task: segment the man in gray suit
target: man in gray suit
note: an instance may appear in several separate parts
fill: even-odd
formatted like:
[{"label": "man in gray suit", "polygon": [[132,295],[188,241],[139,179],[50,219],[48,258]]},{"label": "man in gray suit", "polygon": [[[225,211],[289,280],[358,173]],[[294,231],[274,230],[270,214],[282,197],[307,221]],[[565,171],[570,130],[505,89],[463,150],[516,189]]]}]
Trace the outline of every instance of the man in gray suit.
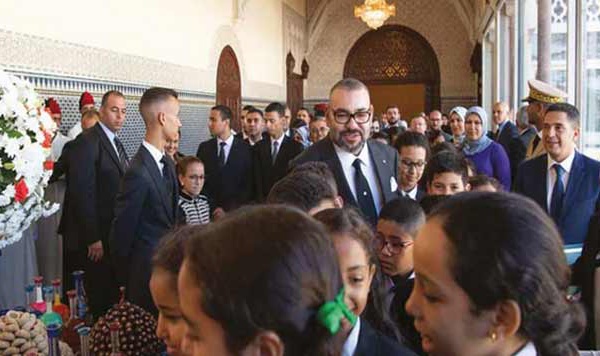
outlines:
[{"label": "man in gray suit", "polygon": [[358,207],[368,221],[375,225],[381,207],[387,202],[397,197],[397,187],[398,155],[396,151],[388,146],[369,139],[373,117],[373,108],[371,104],[368,89],[362,82],[352,78],[347,78],[336,83],[330,92],[330,99],[327,114],[327,122],[330,129],[329,136],[310,147],[292,162],[292,167],[309,161],[322,161],[328,164],[334,175],[337,183],[340,195],[346,203]]}]

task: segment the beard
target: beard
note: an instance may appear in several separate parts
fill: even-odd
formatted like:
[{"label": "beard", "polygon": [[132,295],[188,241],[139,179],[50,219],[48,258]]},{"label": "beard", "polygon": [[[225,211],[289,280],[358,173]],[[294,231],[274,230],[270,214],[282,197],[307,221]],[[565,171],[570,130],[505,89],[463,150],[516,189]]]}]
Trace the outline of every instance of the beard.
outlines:
[{"label": "beard", "polygon": [[[346,151],[355,155],[359,155],[362,150],[364,146],[366,141],[365,136],[360,130],[345,130],[335,134],[334,139],[335,143],[341,148]],[[344,140],[343,137],[344,134],[360,134],[360,141],[354,144],[349,143]]]}]

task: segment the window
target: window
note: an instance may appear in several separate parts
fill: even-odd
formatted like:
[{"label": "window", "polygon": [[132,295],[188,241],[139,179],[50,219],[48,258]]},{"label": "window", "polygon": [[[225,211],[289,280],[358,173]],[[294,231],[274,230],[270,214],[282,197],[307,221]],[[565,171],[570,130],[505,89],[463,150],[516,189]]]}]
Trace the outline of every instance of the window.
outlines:
[{"label": "window", "polygon": [[581,101],[582,105],[582,127],[583,133],[581,143],[581,147],[584,153],[597,159],[600,159],[600,124],[599,120],[600,110],[600,7],[597,0],[583,0],[582,28],[584,48],[581,63],[577,63],[583,66],[582,75],[582,87],[583,89]]}]

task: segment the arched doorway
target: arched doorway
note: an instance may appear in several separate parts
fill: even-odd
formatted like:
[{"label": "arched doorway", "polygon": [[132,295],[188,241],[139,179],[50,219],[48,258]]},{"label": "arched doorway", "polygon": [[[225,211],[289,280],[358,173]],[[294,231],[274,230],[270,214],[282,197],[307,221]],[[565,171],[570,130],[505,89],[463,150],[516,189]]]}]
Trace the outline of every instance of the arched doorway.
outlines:
[{"label": "arched doorway", "polygon": [[287,90],[287,104],[292,114],[292,117],[295,117],[298,111],[303,105],[303,84],[308,75],[309,67],[307,62],[304,59],[301,66],[302,75],[294,73],[294,68],[296,62],[291,52],[289,52],[286,58],[286,68],[287,78],[286,82]]},{"label": "arched doorway", "polygon": [[231,124],[232,128],[238,132],[240,132],[241,127],[240,123],[241,103],[241,78],[238,61],[234,51],[230,46],[225,46],[222,51],[219,58],[217,71],[216,100],[216,105],[226,105],[232,110],[233,116]]},{"label": "arched doorway", "polygon": [[389,104],[397,104],[404,118],[408,118],[416,113],[440,108],[440,72],[437,57],[433,49],[426,39],[415,31],[407,27],[399,25],[386,25],[376,30],[372,30],[366,33],[358,39],[351,49],[347,57],[344,68],[344,77],[353,77],[362,81],[369,87],[372,103],[375,107],[376,113],[382,112]]}]

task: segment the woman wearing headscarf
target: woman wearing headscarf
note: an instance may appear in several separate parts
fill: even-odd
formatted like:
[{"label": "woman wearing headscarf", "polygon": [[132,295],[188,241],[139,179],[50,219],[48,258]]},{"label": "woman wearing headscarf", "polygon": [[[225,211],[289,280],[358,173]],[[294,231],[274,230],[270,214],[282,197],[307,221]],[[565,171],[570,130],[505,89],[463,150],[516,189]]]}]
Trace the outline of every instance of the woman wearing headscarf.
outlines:
[{"label": "woman wearing headscarf", "polygon": [[449,125],[451,130],[452,136],[451,141],[457,148],[462,146],[464,140],[465,134],[465,114],[467,113],[467,109],[461,106],[457,106],[450,111],[449,116]]},{"label": "woman wearing headscarf", "polygon": [[465,115],[465,137],[463,151],[465,157],[471,160],[475,166],[478,174],[484,174],[490,177],[496,178],[501,184],[504,190],[509,191],[511,184],[511,175],[509,159],[503,147],[489,138],[486,134],[488,130],[488,120],[486,112],[482,107],[474,106],[469,109]]}]

